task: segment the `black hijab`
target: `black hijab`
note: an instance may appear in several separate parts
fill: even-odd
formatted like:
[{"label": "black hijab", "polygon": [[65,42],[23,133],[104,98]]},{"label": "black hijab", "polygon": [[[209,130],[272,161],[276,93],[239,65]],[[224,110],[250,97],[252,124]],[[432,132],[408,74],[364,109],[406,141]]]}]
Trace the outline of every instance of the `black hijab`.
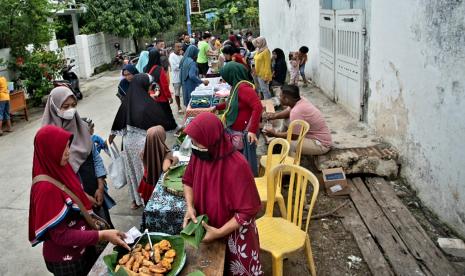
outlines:
[{"label": "black hijab", "polygon": [[285,58],[285,55],[282,49],[278,48],[277,48],[273,50],[273,53],[275,53],[277,57],[275,61],[273,69],[274,73],[274,75],[273,79],[277,82],[283,85],[286,79],[287,71],[287,66]]},{"label": "black hijab", "polygon": [[161,66],[161,62],[160,57],[161,57],[160,53],[157,49],[153,48],[149,51],[149,59],[148,63],[144,69],[144,73],[148,73],[151,69],[152,67],[156,65]]},{"label": "black hijab", "polygon": [[118,131],[126,129],[127,125],[146,130],[154,126],[160,125],[164,127],[164,129],[168,131],[176,128],[176,124],[172,123],[164,112],[160,104],[152,99],[149,95],[150,80],[148,74],[136,74],[131,82],[126,96],[123,100],[117,113],[112,126],[112,131]]},{"label": "black hijab", "polygon": [[[123,78],[120,82],[118,88],[118,92],[122,97],[126,96],[127,92],[129,88],[130,82],[125,78]],[[139,73],[135,66],[131,64],[128,64],[123,67],[122,74],[124,77],[124,71],[128,71],[130,74],[135,75]]]}]

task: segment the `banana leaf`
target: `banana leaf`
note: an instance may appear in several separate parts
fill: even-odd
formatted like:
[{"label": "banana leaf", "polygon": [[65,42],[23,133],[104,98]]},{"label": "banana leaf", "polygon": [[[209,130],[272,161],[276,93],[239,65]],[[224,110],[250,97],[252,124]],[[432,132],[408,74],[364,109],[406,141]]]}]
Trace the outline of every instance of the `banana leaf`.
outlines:
[{"label": "banana leaf", "polygon": [[205,276],[205,275],[202,271],[197,270],[195,271],[190,273],[186,276]]},{"label": "banana leaf", "polygon": [[169,189],[182,192],[183,191],[183,187],[182,178],[185,172],[187,166],[185,165],[181,165],[177,167],[169,170],[164,177],[163,182],[163,186],[164,186]]},{"label": "banana leaf", "polygon": [[206,232],[202,224],[204,220],[207,224],[208,222],[208,216],[206,215],[201,215],[197,217],[197,223],[195,223],[191,220],[189,224],[181,231],[181,236],[187,243],[191,244],[194,248],[198,249],[200,243],[203,239],[206,233]]},{"label": "banana leaf", "polygon": [[[179,274],[184,266],[186,261],[186,254],[184,244],[184,239],[179,236],[171,236],[161,233],[150,233],[150,237],[153,244],[157,243],[164,239],[168,240],[171,243],[172,247],[176,252],[176,256],[172,265],[172,269],[165,275],[170,276],[174,276]],[[116,246],[111,254],[104,256],[103,259],[108,269],[110,275],[117,276],[129,276],[127,272],[123,269],[119,269],[117,273],[114,271],[118,263],[118,260],[124,255],[128,253],[128,251],[122,247]],[[146,234],[140,239],[139,244],[146,245],[148,241]]]}]

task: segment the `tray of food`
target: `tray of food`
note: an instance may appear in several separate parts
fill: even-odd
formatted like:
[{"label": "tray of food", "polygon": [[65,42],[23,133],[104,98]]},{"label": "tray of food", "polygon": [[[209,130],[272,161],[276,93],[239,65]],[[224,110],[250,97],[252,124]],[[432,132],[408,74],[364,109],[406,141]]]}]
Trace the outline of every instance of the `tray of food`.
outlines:
[{"label": "tray of food", "polygon": [[207,108],[211,106],[211,102],[212,98],[211,96],[194,96],[196,97],[192,97],[190,103],[191,108]]},{"label": "tray of food", "polygon": [[185,172],[187,165],[185,164],[179,164],[169,169],[163,176],[162,180],[162,184],[165,190],[170,193],[179,196],[183,196],[183,187],[182,178]]},{"label": "tray of food", "polygon": [[[108,268],[110,275],[119,276],[138,276],[161,275],[174,276],[179,274],[183,268],[186,262],[186,254],[184,244],[184,240],[179,236],[173,236],[163,233],[154,232],[142,236],[131,252],[121,247],[116,246],[112,254],[104,256],[104,261]],[[150,244],[148,237],[150,237],[152,248]]]}]

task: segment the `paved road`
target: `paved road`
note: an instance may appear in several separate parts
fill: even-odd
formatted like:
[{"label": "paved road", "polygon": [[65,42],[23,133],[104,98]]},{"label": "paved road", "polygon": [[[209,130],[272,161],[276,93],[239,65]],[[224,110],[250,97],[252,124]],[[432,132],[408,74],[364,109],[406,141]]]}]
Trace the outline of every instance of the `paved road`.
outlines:
[{"label": "paved road", "polygon": [[[1,188],[0,197],[0,251],[2,255],[0,259],[0,275],[51,275],[47,271],[42,258],[42,245],[32,248],[28,240],[28,213],[30,190],[34,136],[40,125],[40,116],[36,117],[27,123],[20,123],[15,126],[15,132],[0,138],[0,184]],[[119,101],[115,95],[115,89],[119,80],[118,72],[110,72],[103,75],[84,84],[84,93],[88,96],[78,103],[78,112],[82,117],[87,116],[91,117],[95,123],[95,132],[105,138],[107,137],[115,114],[119,105]],[[116,227],[122,230],[127,230],[133,225],[140,226],[141,210],[133,211],[129,208],[130,204],[127,188],[120,190],[110,190],[111,194],[119,204],[111,210],[113,221]],[[108,158],[104,157],[106,165],[108,165]]]}]

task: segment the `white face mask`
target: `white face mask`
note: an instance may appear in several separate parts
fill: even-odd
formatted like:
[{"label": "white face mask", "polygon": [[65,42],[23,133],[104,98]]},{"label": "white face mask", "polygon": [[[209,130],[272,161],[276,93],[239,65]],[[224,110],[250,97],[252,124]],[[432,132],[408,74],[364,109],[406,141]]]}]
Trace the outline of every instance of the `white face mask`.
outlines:
[{"label": "white face mask", "polygon": [[57,113],[57,115],[61,118],[65,120],[72,120],[74,117],[77,110],[75,109],[77,108],[70,108],[66,110],[63,111],[56,106],[52,98],[51,102],[55,109],[56,109]]},{"label": "white face mask", "polygon": [[63,119],[68,120],[72,120],[74,117],[76,112],[76,108],[71,108],[64,111],[60,110],[57,113],[57,115]]}]

